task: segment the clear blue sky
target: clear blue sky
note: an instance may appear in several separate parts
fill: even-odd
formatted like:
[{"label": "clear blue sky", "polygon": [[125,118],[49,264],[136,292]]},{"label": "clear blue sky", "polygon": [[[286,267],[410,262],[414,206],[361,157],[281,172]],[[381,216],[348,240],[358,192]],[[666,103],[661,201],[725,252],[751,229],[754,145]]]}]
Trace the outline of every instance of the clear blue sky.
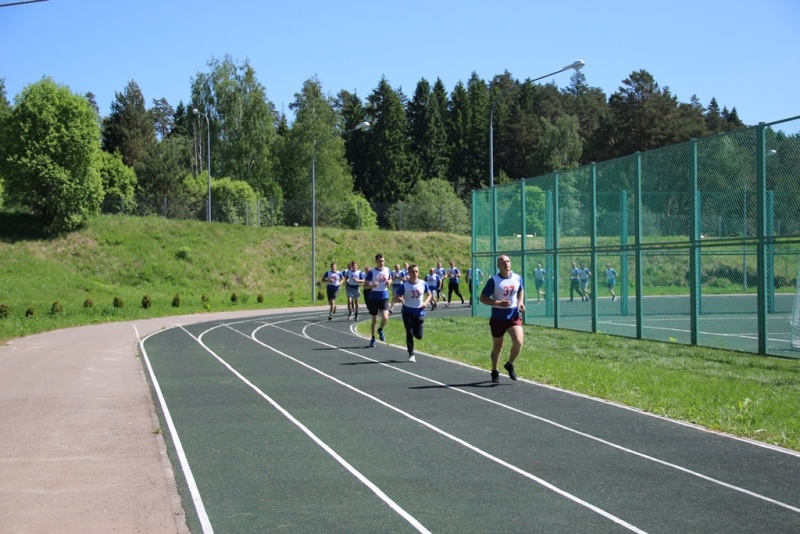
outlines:
[{"label": "clear blue sky", "polygon": [[[165,97],[172,106],[189,101],[191,80],[199,72],[208,72],[207,61],[229,54],[238,62],[249,60],[270,101],[293,118],[288,106],[305,81],[316,74],[330,95],[346,88],[365,99],[383,78],[410,97],[421,77],[433,83],[438,76],[449,90],[475,72],[485,81],[507,69],[517,79],[534,78],[557,70],[577,59],[584,59],[586,82],[610,96],[634,70],[645,69],[684,103],[696,94],[705,107],[714,96],[721,107],[736,108],[745,124],[769,122],[800,114],[800,0],[643,0],[548,2],[533,0],[408,0],[404,2],[308,0],[304,1],[186,0],[51,0],[44,2],[0,8],[0,77],[5,78],[10,101],[25,87],[47,75],[79,94],[94,93],[102,115],[108,115],[112,101],[131,79],[138,83],[149,107],[154,99]],[[569,85],[569,72],[538,83],[556,82],[561,87]]]}]

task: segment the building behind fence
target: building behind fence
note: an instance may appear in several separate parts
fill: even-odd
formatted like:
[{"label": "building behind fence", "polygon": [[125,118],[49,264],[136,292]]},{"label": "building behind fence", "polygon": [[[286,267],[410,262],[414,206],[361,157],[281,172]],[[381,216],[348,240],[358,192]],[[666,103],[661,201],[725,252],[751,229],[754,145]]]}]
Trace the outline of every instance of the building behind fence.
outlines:
[{"label": "building behind fence", "polygon": [[[800,272],[800,116],[733,132],[473,192],[472,233],[472,268],[493,275],[498,254],[510,255],[515,270],[524,274],[527,302],[526,323],[645,339],[715,347],[795,358],[800,357],[800,317],[798,276]],[[586,301],[569,291],[572,263],[582,264],[591,271]],[[541,262],[546,274],[539,303],[533,272]],[[617,274],[614,300],[607,285],[608,267]],[[481,304],[472,309],[475,315],[488,317],[489,309]]]}]

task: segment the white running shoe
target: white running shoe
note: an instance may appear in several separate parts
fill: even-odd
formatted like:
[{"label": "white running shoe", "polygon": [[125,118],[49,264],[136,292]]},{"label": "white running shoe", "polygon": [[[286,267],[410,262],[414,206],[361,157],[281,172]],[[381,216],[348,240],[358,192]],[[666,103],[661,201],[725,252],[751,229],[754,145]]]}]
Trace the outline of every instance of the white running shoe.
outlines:
[{"label": "white running shoe", "polygon": [[409,357],[408,361],[413,363],[416,362],[415,355],[413,354],[412,353]]}]

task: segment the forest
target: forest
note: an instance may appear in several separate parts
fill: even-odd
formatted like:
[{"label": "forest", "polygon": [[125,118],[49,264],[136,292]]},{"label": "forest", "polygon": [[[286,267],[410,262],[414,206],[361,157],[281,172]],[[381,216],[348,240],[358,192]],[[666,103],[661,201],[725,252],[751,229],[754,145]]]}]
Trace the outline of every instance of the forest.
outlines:
[{"label": "forest", "polygon": [[[419,80],[410,96],[390,86],[384,77],[366,98],[344,90],[328,94],[318,78],[307,79],[289,106],[293,117],[277,111],[251,65],[226,56],[208,61],[207,70],[192,77],[186,102],[170,103],[163,98],[146,99],[134,79],[116,93],[107,115],[97,107],[93,94],[78,95],[49,77],[31,83],[10,101],[0,77],[0,207],[34,213],[47,231],[62,232],[79,227],[90,213],[105,212],[242,222],[240,206],[260,200],[259,209],[269,208],[271,224],[311,226],[312,183],[317,202],[316,223],[325,227],[396,228],[399,209],[406,230],[424,229],[428,217],[439,219],[445,232],[464,227],[473,190],[650,150],[701,137],[745,128],[734,107],[721,107],[715,99],[705,105],[695,97],[682,103],[645,70],[632,72],[611,96],[590,85],[581,70],[574,70],[566,87],[517,79],[507,71],[486,81],[474,74],[448,91],[441,80]],[[494,147],[490,155],[490,120]]]}]

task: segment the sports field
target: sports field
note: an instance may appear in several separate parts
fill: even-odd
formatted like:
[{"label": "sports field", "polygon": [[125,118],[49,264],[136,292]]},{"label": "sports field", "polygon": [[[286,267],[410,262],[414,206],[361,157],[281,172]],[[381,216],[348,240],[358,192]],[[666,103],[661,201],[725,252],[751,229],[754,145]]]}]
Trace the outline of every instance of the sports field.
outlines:
[{"label": "sports field", "polygon": [[[408,363],[403,339],[390,339],[372,349],[341,316],[329,322],[323,312],[298,312],[164,329],[140,341],[154,393],[192,532],[734,532],[800,532],[800,454],[708,431],[575,394],[503,376],[499,385],[490,383],[488,372],[418,352],[417,363]],[[442,314],[467,314],[468,308],[441,310]]]}]

